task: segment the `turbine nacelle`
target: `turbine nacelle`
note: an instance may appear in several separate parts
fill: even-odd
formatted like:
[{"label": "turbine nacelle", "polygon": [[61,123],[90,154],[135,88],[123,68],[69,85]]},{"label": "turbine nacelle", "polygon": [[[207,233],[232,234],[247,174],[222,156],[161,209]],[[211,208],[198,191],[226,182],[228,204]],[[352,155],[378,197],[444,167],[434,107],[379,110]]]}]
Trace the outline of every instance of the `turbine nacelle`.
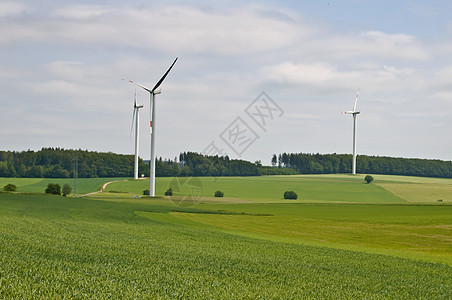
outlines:
[{"label": "turbine nacelle", "polygon": [[153,91],[153,93],[154,95],[161,94],[162,90],[161,92],[161,89],[157,89]]},{"label": "turbine nacelle", "polygon": [[346,114],[353,114],[353,115],[361,113],[358,111],[344,111],[341,113]]}]

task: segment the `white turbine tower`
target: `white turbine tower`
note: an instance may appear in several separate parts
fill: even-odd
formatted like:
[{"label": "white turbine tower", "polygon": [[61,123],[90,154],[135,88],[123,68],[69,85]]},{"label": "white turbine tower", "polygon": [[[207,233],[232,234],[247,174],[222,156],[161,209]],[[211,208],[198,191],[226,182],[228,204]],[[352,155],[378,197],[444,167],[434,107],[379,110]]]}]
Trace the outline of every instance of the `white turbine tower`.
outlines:
[{"label": "white turbine tower", "polygon": [[342,113],[347,114],[352,114],[353,116],[353,151],[352,170],[352,174],[356,174],[356,149],[357,129],[357,116],[360,112],[356,110],[357,103],[359,95],[359,88],[358,90],[355,101],[354,106],[352,111],[345,111]]},{"label": "white turbine tower", "polygon": [[133,81],[129,80],[129,82],[138,86],[150,93],[150,122],[151,138],[150,161],[150,196],[153,197],[155,196],[155,139],[156,129],[155,110],[156,112],[155,103],[155,95],[161,93],[161,91],[157,90],[173,67],[176,62],[178,58],[177,56],[176,58],[170,67],[162,77],[155,85],[152,89],[150,89],[140,84]]},{"label": "white turbine tower", "polygon": [[137,101],[136,88],[135,91],[134,103],[133,108],[134,106],[132,124],[131,132],[133,129],[133,124],[135,119],[135,151],[134,170],[134,179],[138,179],[138,174],[139,146],[139,109],[144,107],[142,106],[144,105],[137,105]]}]

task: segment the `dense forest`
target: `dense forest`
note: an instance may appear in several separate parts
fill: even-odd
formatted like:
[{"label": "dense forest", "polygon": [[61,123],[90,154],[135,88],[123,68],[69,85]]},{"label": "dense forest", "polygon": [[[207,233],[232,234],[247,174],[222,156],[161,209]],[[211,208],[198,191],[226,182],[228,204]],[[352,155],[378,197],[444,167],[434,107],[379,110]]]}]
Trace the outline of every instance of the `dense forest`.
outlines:
[{"label": "dense forest", "polygon": [[[73,177],[76,164],[77,164],[77,176],[81,178],[106,177],[132,177],[134,156],[110,153],[102,153],[84,150],[67,150],[59,148],[43,148],[36,152],[31,150],[19,152],[11,151],[0,151],[0,177],[59,178],[66,178]],[[232,160],[227,157],[207,156],[191,152],[180,153],[179,160],[156,159],[156,176],[255,176],[260,175],[259,165],[241,160]],[[139,174],[149,177],[149,163],[139,159]]]},{"label": "dense forest", "polygon": [[[357,158],[357,173],[366,174],[375,174],[398,175],[433,177],[452,178],[452,161],[448,161],[421,159],[415,159],[384,157],[359,155]],[[294,170],[300,174],[322,174],[345,173],[351,173],[352,155],[344,154],[318,154],[296,153],[282,153],[277,156],[273,154],[272,161],[272,166],[280,168],[289,168]]]},{"label": "dense forest", "polygon": [[[207,156],[193,152],[185,152],[172,160],[160,158],[156,159],[156,176],[248,176],[271,175],[316,174],[351,173],[352,156],[348,154],[326,154],[284,153],[271,157],[272,166],[264,166],[258,161],[254,163],[242,160],[231,159],[227,156]],[[73,177],[76,163],[78,177],[82,178],[103,177],[132,177],[134,156],[111,153],[102,153],[84,150],[67,150],[59,148],[44,148],[36,152],[31,150],[19,152],[11,151],[0,151],[0,177],[61,178]],[[357,173],[419,176],[452,178],[452,161],[397,158],[359,155],[357,159]],[[149,163],[139,159],[139,174],[149,177]]]},{"label": "dense forest", "polygon": [[[20,152],[0,151],[0,177],[24,177],[39,178],[43,177],[48,178],[64,178],[73,177],[73,173],[75,169],[75,163],[77,163],[78,177],[84,178],[101,177],[129,177],[133,172],[133,165],[134,157],[131,155],[123,155],[111,153],[106,153],[92,152],[84,150],[67,150],[59,148],[43,148],[39,151],[35,152],[30,150]],[[139,169],[145,171],[146,166],[141,159]]]},{"label": "dense forest", "polygon": [[192,170],[192,176],[256,176],[261,175],[259,168],[261,166],[260,162],[252,163],[247,161],[230,159],[228,156],[221,157],[217,156],[204,156],[204,155],[192,152],[185,152],[180,154],[179,160],[183,164],[185,168]]}]

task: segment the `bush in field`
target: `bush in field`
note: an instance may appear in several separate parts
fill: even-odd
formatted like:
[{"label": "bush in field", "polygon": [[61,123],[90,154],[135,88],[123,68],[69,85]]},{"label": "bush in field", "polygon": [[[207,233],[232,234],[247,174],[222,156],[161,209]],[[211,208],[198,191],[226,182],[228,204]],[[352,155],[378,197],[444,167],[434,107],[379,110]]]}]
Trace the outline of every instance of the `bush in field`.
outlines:
[{"label": "bush in field", "polygon": [[143,195],[150,195],[150,190],[144,190],[143,193]]},{"label": "bush in field", "polygon": [[61,186],[59,184],[55,184],[49,183],[45,191],[46,194],[61,195]]},{"label": "bush in field", "polygon": [[365,176],[364,180],[369,184],[370,183],[375,179],[370,175],[366,175],[368,176]]},{"label": "bush in field", "polygon": [[296,200],[298,197],[298,195],[293,191],[286,191],[284,194],[284,199],[292,199]]},{"label": "bush in field", "polygon": [[66,196],[70,194],[72,190],[72,189],[68,184],[64,184],[62,191],[64,197],[65,196]]},{"label": "bush in field", "polygon": [[7,191],[12,192],[16,191],[17,187],[13,184],[8,184],[3,187],[4,191]]},{"label": "bush in field", "polygon": [[170,188],[165,192],[165,196],[172,196],[173,195],[173,191],[172,188]]},{"label": "bush in field", "polygon": [[223,197],[224,195],[225,194],[221,191],[216,191],[214,195],[216,197]]}]

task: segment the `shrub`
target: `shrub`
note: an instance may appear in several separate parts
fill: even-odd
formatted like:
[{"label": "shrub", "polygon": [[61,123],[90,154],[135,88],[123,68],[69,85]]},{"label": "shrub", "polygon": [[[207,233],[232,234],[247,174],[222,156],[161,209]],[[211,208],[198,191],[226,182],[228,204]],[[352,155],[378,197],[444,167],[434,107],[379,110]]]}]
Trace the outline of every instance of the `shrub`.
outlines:
[{"label": "shrub", "polygon": [[143,195],[150,195],[150,190],[144,190],[143,193]]},{"label": "shrub", "polygon": [[45,191],[46,194],[61,195],[61,186],[59,184],[55,184],[49,183]]},{"label": "shrub", "polygon": [[375,179],[370,175],[366,175],[368,176],[365,176],[364,180],[369,184],[370,183]]},{"label": "shrub", "polygon": [[64,184],[62,191],[64,197],[65,196],[66,196],[70,194],[72,190],[72,189],[68,184]]},{"label": "shrub", "polygon": [[3,187],[4,191],[7,191],[12,192],[16,191],[17,187],[13,184],[8,184]]},{"label": "shrub", "polygon": [[298,195],[293,191],[286,191],[284,194],[284,199],[295,199],[295,201],[298,197]]},{"label": "shrub", "polygon": [[224,195],[225,194],[221,191],[216,191],[214,195],[216,197],[223,197]]},{"label": "shrub", "polygon": [[165,196],[172,196],[173,194],[172,188],[170,188],[165,192]]}]

